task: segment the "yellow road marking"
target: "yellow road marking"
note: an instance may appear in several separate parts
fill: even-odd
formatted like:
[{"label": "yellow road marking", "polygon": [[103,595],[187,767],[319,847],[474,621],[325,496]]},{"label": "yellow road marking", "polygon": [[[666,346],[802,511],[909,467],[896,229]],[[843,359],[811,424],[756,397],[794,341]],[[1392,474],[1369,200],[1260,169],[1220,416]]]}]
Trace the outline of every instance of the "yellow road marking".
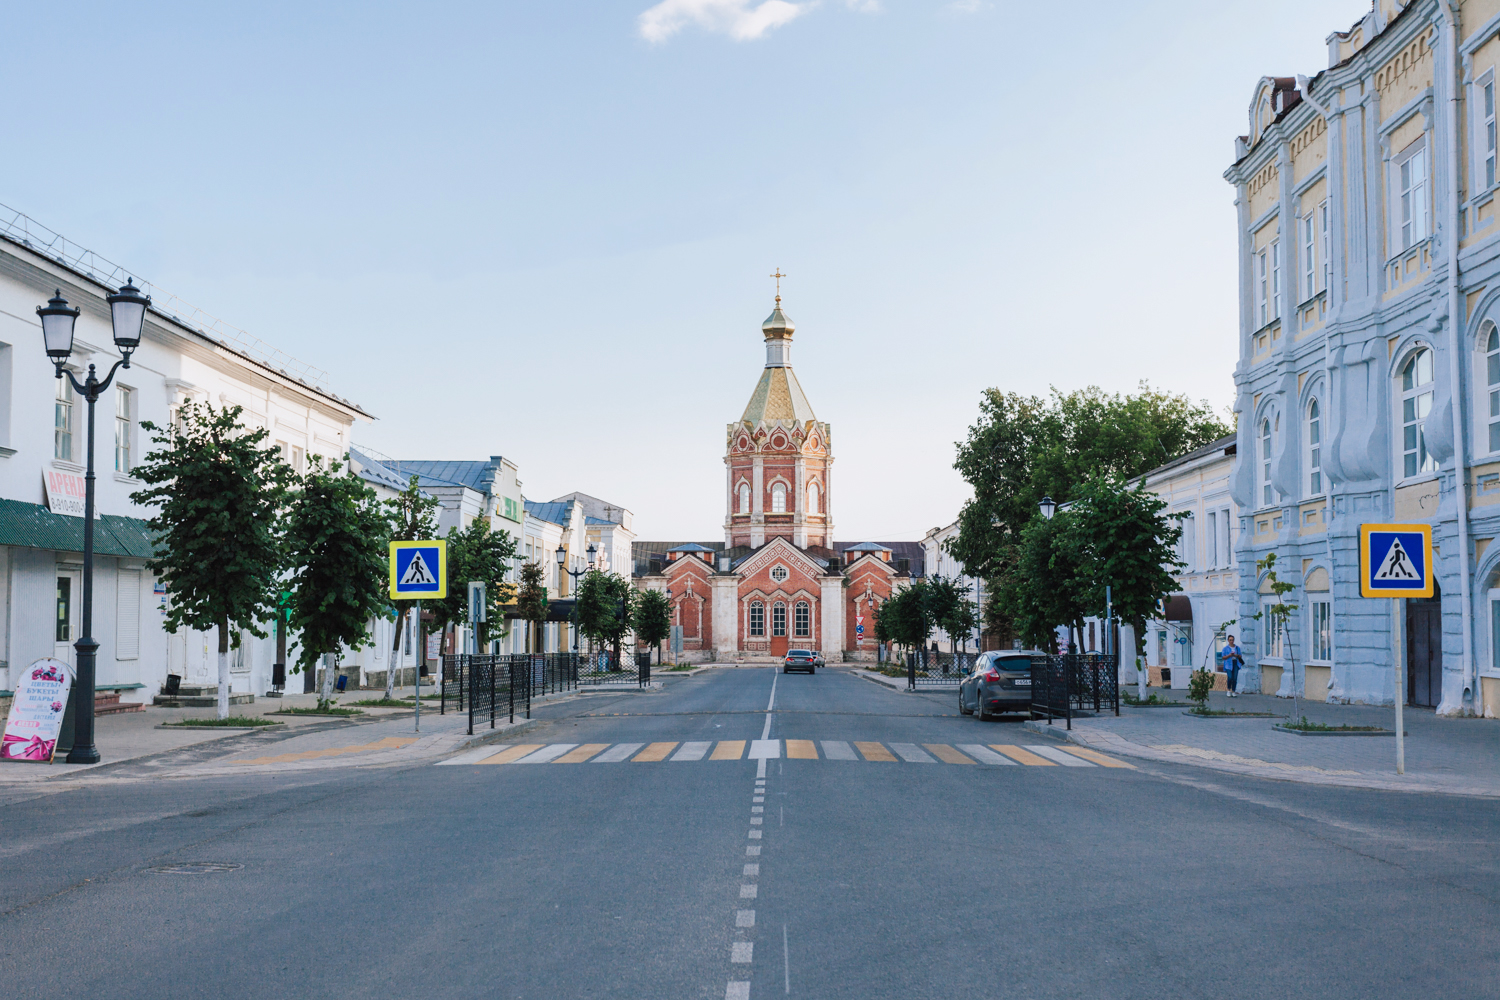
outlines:
[{"label": "yellow road marking", "polygon": [[236,761],[231,763],[238,764],[259,764],[304,761],[339,755],[402,747],[416,742],[416,737],[387,737],[373,743],[367,744],[298,752]]},{"label": "yellow road marking", "polygon": [[1047,759],[1016,746],[1010,745],[989,745],[995,750],[1015,760],[1019,763],[1030,766],[1058,766],[1056,762]]},{"label": "yellow road marking", "polygon": [[787,757],[793,759],[818,759],[818,755],[813,741],[789,739],[785,741]]},{"label": "yellow road marking", "polygon": [[952,764],[974,764],[977,763],[950,745],[938,744],[922,744],[926,749],[944,762]]},{"label": "yellow road marking", "polygon": [[709,760],[739,760],[743,757],[747,741],[739,740],[737,741],[719,741]]},{"label": "yellow road marking", "polygon": [[584,744],[555,760],[551,763],[580,763],[585,762],[590,758],[608,748],[612,744],[600,743],[598,744]]},{"label": "yellow road marking", "polygon": [[536,745],[512,745],[498,753],[476,762],[478,764],[506,764],[519,759],[537,750],[541,749],[546,745],[540,744]]},{"label": "yellow road marking", "polygon": [[855,742],[854,745],[867,761],[881,761],[892,762],[896,761],[896,757],[879,742]]},{"label": "yellow road marking", "polygon": [[655,742],[650,744],[632,759],[633,762],[657,762],[663,760],[678,746],[678,742]]},{"label": "yellow road marking", "polygon": [[1059,749],[1104,767],[1111,768],[1117,768],[1136,769],[1133,765],[1108,756],[1091,749],[1073,746],[1061,746]]}]

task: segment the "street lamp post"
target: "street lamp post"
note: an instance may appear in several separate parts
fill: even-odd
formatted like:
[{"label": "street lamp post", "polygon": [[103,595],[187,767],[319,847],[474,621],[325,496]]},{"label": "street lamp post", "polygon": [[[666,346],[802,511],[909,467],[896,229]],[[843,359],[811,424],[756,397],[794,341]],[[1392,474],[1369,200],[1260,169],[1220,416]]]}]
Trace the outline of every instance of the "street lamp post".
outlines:
[{"label": "street lamp post", "polygon": [[92,637],[93,555],[95,503],[95,402],[112,383],[119,368],[129,368],[132,353],[139,347],[144,317],[151,300],[129,281],[105,300],[110,304],[114,344],[122,355],[102,381],[97,377],[95,366],[91,362],[86,379],[81,383],[65,366],[72,353],[76,320],[82,310],[69,307],[59,288],[46,306],[35,309],[42,323],[45,351],[54,364],[58,380],[66,377],[73,388],[87,403],[87,449],[85,487],[83,586],[80,635],[74,646],[78,658],[72,697],[74,712],[74,743],[66,759],[67,763],[92,764],[101,760],[94,738],[94,695],[98,642]]},{"label": "street lamp post", "polygon": [[572,623],[573,641],[573,651],[576,655],[578,651],[577,608],[577,598],[576,591],[578,580],[594,567],[597,549],[592,543],[587,547],[588,561],[588,570],[574,570],[565,568],[567,553],[566,547],[560,544],[555,553],[559,567],[572,578],[572,585],[569,596],[573,599]]}]

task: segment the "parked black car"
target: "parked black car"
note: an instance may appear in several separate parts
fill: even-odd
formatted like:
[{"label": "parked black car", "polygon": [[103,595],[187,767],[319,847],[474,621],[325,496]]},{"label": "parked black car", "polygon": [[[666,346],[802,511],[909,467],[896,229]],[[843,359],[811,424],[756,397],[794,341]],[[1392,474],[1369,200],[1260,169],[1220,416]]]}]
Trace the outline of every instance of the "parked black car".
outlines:
[{"label": "parked black car", "polygon": [[1043,655],[1039,651],[1018,650],[985,652],[976,659],[974,668],[959,684],[959,710],[962,715],[977,715],[981,721],[994,714],[1029,711],[1031,698],[1031,657]]}]

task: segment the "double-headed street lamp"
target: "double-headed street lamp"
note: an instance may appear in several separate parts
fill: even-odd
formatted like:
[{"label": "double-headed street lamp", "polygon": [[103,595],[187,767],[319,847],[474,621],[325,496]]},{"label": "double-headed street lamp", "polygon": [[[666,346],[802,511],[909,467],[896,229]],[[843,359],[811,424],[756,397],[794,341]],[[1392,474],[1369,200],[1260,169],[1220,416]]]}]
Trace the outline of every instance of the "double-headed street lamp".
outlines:
[{"label": "double-headed street lamp", "polygon": [[597,549],[592,543],[587,547],[588,565],[588,570],[578,570],[566,569],[567,550],[561,543],[556,550],[556,557],[559,567],[571,577],[573,585],[570,589],[569,596],[574,602],[572,627],[573,637],[573,650],[576,655],[578,651],[577,606],[576,588],[579,579],[594,568]]},{"label": "double-headed street lamp", "polygon": [[87,404],[87,454],[84,522],[83,585],[80,637],[75,643],[77,666],[72,698],[74,713],[74,740],[66,763],[93,764],[101,759],[94,741],[94,690],[98,644],[92,636],[92,598],[95,491],[94,452],[95,430],[95,402],[112,383],[119,368],[130,368],[131,353],[139,347],[145,312],[151,301],[128,279],[127,284],[105,299],[110,304],[114,343],[122,356],[102,381],[98,379],[94,364],[90,363],[86,379],[81,383],[65,366],[72,353],[76,320],[82,310],[69,307],[59,288],[45,307],[36,307],[42,326],[46,353],[55,365],[57,379],[67,378],[75,391],[83,396]]}]

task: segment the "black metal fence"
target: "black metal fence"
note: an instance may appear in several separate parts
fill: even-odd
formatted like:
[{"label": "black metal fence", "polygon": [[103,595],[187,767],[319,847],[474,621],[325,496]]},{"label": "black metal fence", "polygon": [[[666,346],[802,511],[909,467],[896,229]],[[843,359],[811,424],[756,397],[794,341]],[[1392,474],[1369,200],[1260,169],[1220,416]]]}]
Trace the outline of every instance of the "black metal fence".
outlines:
[{"label": "black metal fence", "polygon": [[972,670],[978,653],[974,652],[943,652],[927,650],[918,650],[907,653],[907,669],[908,689],[954,687]]},{"label": "black metal fence", "polygon": [[1097,713],[1110,710],[1119,716],[1118,660],[1114,654],[1090,653],[1032,657],[1031,683],[1031,719],[1064,719],[1070,729],[1073,715],[1084,712]]},{"label": "black metal fence", "polygon": [[564,652],[547,654],[481,655],[464,654],[446,655],[442,658],[440,693],[440,713],[445,714],[450,709],[468,713],[468,733],[472,734],[476,723],[494,728],[498,718],[507,717],[513,723],[517,712],[530,719],[532,697],[578,688],[579,664],[576,654]]},{"label": "black metal fence", "polygon": [[650,683],[650,660],[647,654],[638,655],[633,659],[626,657],[616,658],[611,650],[604,650],[582,656],[578,677],[578,684],[586,686],[613,685],[624,685],[633,684],[642,688]]}]

